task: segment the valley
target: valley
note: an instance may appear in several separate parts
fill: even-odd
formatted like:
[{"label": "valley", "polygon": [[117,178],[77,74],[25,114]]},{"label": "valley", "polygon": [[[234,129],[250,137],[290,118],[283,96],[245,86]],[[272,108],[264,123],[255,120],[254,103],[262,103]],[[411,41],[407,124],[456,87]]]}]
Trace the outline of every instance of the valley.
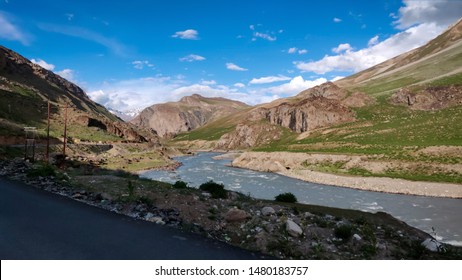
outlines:
[{"label": "valley", "polygon": [[[426,44],[348,77],[311,87],[292,96],[253,106],[237,101],[200,92],[161,104],[149,105],[130,121],[124,121],[90,98],[82,88],[5,47],[0,46],[0,174],[88,204],[138,219],[197,233],[237,246],[286,259],[371,259],[460,258],[460,243],[461,225],[458,219],[462,187],[462,19]],[[207,182],[224,192],[222,198],[199,186]],[[277,201],[278,194],[298,195],[298,201]],[[25,128],[35,127],[36,133],[26,139]],[[227,63],[226,67],[243,72],[249,70]],[[33,145],[33,158],[29,156],[25,143]],[[202,152],[219,152],[223,155],[211,154]]]}]

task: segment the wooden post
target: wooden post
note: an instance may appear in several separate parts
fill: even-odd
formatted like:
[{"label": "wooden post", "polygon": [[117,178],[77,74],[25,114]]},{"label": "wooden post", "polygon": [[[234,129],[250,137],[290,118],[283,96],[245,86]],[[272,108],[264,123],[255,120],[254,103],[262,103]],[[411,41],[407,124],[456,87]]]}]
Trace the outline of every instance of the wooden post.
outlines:
[{"label": "wooden post", "polygon": [[49,163],[49,155],[50,137],[49,135],[50,131],[50,109],[51,105],[49,99],[48,101],[48,106],[47,123],[47,137],[46,154],[46,162]]},{"label": "wooden post", "polygon": [[64,160],[66,156],[66,152],[67,136],[67,116],[68,108],[69,104],[67,103],[66,102],[65,109],[65,118],[64,123],[64,133],[63,150],[63,160]]}]

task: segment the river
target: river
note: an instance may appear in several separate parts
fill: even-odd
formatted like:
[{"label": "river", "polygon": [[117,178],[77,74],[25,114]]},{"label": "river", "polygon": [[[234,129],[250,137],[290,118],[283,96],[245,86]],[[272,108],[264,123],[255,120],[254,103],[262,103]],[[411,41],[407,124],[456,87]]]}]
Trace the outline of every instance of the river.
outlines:
[{"label": "river", "polygon": [[227,189],[250,195],[255,198],[272,199],[277,195],[286,192],[294,193],[300,203],[374,212],[380,211],[388,213],[408,224],[431,234],[436,234],[438,240],[455,245],[462,246],[462,199],[441,198],[393,194],[358,190],[307,182],[271,173],[260,172],[230,167],[230,159],[212,159],[219,153],[200,153],[194,156],[187,156],[174,158],[183,164],[175,171],[146,171],[142,173],[141,177],[172,183],[178,180],[186,181],[190,186],[196,187],[209,180],[224,184]]}]

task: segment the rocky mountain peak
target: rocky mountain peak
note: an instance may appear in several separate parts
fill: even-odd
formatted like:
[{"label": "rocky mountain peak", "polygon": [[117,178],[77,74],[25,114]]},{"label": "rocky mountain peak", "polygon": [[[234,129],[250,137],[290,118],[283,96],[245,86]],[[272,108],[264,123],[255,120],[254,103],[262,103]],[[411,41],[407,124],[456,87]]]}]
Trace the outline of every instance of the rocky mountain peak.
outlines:
[{"label": "rocky mountain peak", "polygon": [[139,127],[153,129],[160,137],[171,137],[183,132],[189,131],[202,126],[221,117],[229,115],[238,111],[250,107],[242,102],[221,98],[217,98],[204,97],[198,94],[194,94],[191,96],[182,97],[178,102],[170,102],[162,104],[156,104],[145,109],[135,118],[130,122]]}]

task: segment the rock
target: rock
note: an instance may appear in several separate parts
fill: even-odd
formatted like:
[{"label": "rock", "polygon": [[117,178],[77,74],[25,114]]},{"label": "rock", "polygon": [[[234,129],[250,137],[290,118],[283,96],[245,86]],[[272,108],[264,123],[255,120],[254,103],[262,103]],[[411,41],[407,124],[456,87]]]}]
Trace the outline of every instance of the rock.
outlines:
[{"label": "rock", "polygon": [[419,110],[438,110],[453,106],[459,106],[462,102],[462,86],[451,85],[447,86],[437,86],[427,87],[416,92],[411,91],[410,89],[404,88],[398,90],[390,97],[389,101],[394,104],[401,105],[405,105],[412,109]]},{"label": "rock", "polygon": [[315,215],[309,212],[305,212],[304,215],[305,218],[311,218],[315,216]]},{"label": "rock", "polygon": [[275,214],[275,212],[274,208],[267,206],[265,207],[263,207],[261,211],[262,215],[267,216],[274,214]]},{"label": "rock", "polygon": [[432,238],[429,238],[427,239],[420,244],[425,247],[428,250],[434,252],[438,252],[442,250],[443,246],[444,245],[440,242]]},{"label": "rock", "polygon": [[295,132],[300,133],[313,130],[317,128],[325,127],[337,124],[354,121],[355,119],[354,113],[348,108],[342,105],[339,100],[331,99],[321,96],[312,96],[293,104],[283,103],[267,110],[265,117],[270,123],[286,127]]},{"label": "rock", "polygon": [[202,192],[201,195],[206,198],[211,198],[212,195],[208,192]]},{"label": "rock", "polygon": [[154,216],[146,219],[147,221],[162,225],[166,224],[165,223],[162,218],[157,216]]},{"label": "rock", "polygon": [[303,232],[299,225],[294,222],[293,221],[289,219],[286,223],[286,229],[289,235],[294,236],[292,237],[297,237],[301,236]]},{"label": "rock", "polygon": [[233,208],[229,210],[228,211],[224,216],[224,219],[228,222],[241,222],[247,219],[248,217],[248,213],[243,210],[235,208]]},{"label": "rock", "polygon": [[231,191],[229,191],[228,194],[228,199],[233,200],[233,201],[238,199],[239,198],[239,194],[235,192]]}]

